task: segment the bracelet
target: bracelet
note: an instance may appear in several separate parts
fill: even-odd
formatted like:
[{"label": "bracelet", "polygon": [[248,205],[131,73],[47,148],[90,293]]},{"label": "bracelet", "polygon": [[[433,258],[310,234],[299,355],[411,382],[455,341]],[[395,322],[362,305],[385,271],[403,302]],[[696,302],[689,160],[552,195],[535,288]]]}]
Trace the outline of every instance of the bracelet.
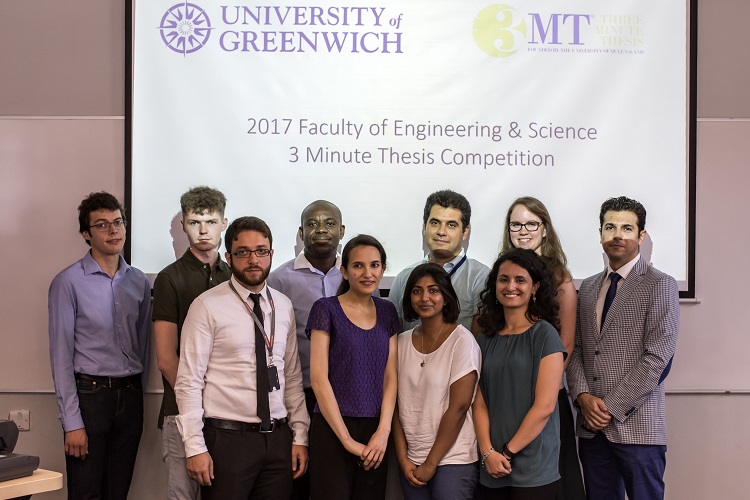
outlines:
[{"label": "bracelet", "polygon": [[502,449],[502,453],[509,461],[513,459],[516,455],[516,453],[511,452],[508,447],[508,443],[507,442],[503,445]]},{"label": "bracelet", "polygon": [[486,460],[491,453],[495,451],[493,447],[490,447],[488,451],[486,453],[482,454],[481,461],[481,466],[485,468],[485,464]]}]

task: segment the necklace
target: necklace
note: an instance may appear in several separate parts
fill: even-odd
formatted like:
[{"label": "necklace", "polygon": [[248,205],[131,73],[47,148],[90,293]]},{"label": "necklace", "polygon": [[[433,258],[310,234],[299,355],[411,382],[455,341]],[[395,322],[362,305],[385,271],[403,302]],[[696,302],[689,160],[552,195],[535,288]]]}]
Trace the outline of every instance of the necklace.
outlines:
[{"label": "necklace", "polygon": [[[424,337],[425,335],[424,330],[422,327],[421,344],[421,350],[423,355],[423,359],[420,366],[424,367],[426,363],[426,354],[429,354],[424,352]],[[445,325],[444,321],[438,335],[433,342],[430,348],[430,354],[436,343],[440,338]]]}]

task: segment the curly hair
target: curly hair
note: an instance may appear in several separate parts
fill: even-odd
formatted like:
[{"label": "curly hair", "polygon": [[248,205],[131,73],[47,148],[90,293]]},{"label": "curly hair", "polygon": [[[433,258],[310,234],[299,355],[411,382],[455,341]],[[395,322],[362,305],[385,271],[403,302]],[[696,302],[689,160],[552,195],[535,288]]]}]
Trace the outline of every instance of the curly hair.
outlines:
[{"label": "curly hair", "polygon": [[180,201],[182,214],[184,218],[190,213],[201,215],[207,213],[218,212],[223,218],[227,201],[225,195],[219,190],[206,186],[197,186],[182,194]]},{"label": "curly hair", "polygon": [[544,319],[559,330],[559,307],[556,297],[557,290],[552,272],[544,259],[531,250],[519,248],[514,248],[501,254],[495,262],[487,279],[485,288],[480,295],[479,317],[478,322],[483,331],[489,335],[495,334],[505,327],[505,318],[503,306],[497,301],[496,284],[500,266],[505,262],[509,261],[523,268],[528,272],[533,284],[540,284],[533,299],[529,302],[526,316],[529,321],[534,322]]},{"label": "curly hair", "polygon": [[509,225],[512,211],[516,206],[521,205],[540,219],[546,232],[546,236],[543,240],[541,248],[541,254],[546,260],[553,274],[558,286],[562,283],[570,278],[570,273],[567,268],[567,258],[563,250],[558,236],[553,226],[549,212],[544,204],[536,198],[528,196],[517,198],[511,205],[506,214],[502,246],[500,253],[508,251],[514,247],[510,235]]}]

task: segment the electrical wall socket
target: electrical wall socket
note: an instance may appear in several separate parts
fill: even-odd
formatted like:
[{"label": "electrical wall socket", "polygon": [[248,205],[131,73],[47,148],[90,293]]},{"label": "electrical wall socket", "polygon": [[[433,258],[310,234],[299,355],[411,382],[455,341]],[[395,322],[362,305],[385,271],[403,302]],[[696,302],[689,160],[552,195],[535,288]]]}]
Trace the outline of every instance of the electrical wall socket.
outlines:
[{"label": "electrical wall socket", "polygon": [[9,420],[15,422],[20,432],[21,431],[30,431],[30,414],[29,410],[25,409],[21,409],[19,410],[11,410],[9,413]]}]

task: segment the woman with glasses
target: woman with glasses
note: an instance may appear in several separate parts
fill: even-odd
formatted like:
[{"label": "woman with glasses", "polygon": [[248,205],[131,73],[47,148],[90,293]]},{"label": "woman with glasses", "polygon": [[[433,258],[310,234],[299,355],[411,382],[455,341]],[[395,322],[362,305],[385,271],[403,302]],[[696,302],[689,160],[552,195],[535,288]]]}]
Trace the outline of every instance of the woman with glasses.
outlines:
[{"label": "woman with glasses", "polygon": [[[559,305],[559,334],[569,356],[573,351],[576,323],[577,294],[571,275],[567,268],[567,259],[563,250],[547,209],[541,201],[532,197],[521,197],[513,202],[507,212],[501,252],[505,252],[513,248],[523,248],[531,250],[543,257],[553,274],[557,289],[556,299]],[[558,499],[563,500],[585,499],[585,495],[576,446],[574,420],[564,382],[561,380],[558,398],[560,417],[560,437],[561,441],[559,465],[561,478]]]},{"label": "woman with glasses", "polygon": [[486,289],[482,292],[478,323],[483,332],[477,338],[482,354],[482,366],[478,391],[473,405],[475,428],[481,455],[480,484],[485,500],[505,499],[554,500],[558,491],[559,420],[557,406],[557,394],[564,367],[565,350],[556,330],[558,323],[558,305],[554,298],[555,286],[552,274],[541,257],[528,249],[512,249],[500,255],[489,274]]},{"label": "woman with glasses", "polygon": [[421,320],[419,326],[398,335],[398,410],[393,422],[394,443],[401,473],[401,484],[405,500],[473,500],[478,478],[478,458],[475,433],[470,408],[475,392],[480,366],[479,348],[472,334],[457,322],[460,309],[459,302],[447,272],[438,264],[426,263],[418,266],[412,271],[406,283],[402,304],[405,321]]},{"label": "woman with glasses", "polygon": [[341,271],[343,279],[337,296],[318,299],[311,309],[306,329],[311,341],[311,384],[318,402],[313,413],[310,435],[310,483],[312,500],[382,500],[385,496],[387,469],[386,450],[396,401],[397,383],[397,333],[402,329],[395,308],[389,301],[371,296],[377,291],[386,266],[386,254],[378,240],[368,235],[358,235],[347,243],[342,252]]}]

